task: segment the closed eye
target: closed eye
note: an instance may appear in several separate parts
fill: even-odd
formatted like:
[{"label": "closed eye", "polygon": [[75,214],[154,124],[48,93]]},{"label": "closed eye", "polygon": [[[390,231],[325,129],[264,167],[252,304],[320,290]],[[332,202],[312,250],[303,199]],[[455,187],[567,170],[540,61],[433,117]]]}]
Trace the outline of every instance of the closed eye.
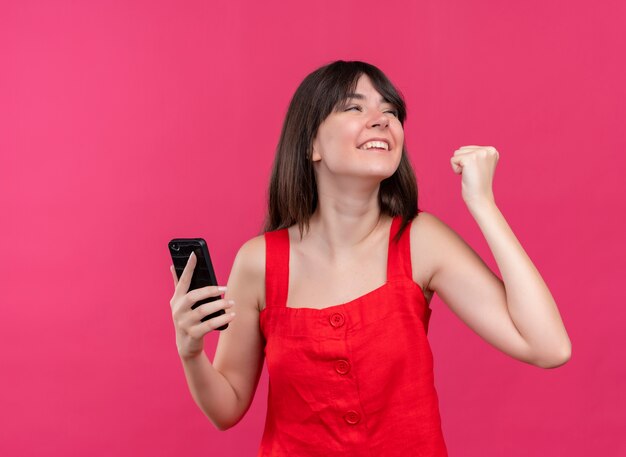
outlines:
[{"label": "closed eye", "polygon": [[[399,115],[397,110],[388,110],[384,112],[387,112],[392,113],[395,117],[399,117],[397,116]],[[360,112],[361,108],[360,106],[353,106],[348,108],[344,111],[348,111],[354,109],[358,109]]]}]

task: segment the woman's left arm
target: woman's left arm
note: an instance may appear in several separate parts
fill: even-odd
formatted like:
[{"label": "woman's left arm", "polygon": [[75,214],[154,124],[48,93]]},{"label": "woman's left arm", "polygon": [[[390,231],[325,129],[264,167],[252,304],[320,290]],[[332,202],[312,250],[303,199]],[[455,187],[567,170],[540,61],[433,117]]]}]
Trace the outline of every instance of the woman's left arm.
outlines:
[{"label": "woman's left arm", "polygon": [[493,176],[499,156],[498,150],[490,146],[465,146],[456,151],[450,162],[454,172],[462,175],[462,188],[463,198],[470,212],[480,228],[492,252],[501,274],[503,284],[506,307],[515,327],[524,341],[535,365],[547,368],[559,366],[567,362],[571,356],[571,343],[561,318],[556,304],[545,282],[517,239],[495,202],[492,189]]},{"label": "woman's left arm", "polygon": [[484,202],[469,206],[470,211],[480,228],[496,261],[504,283],[508,311],[517,329],[529,346],[540,366],[551,367],[561,366],[571,358],[571,343],[561,318],[556,304],[545,282],[519,242],[495,203]]}]

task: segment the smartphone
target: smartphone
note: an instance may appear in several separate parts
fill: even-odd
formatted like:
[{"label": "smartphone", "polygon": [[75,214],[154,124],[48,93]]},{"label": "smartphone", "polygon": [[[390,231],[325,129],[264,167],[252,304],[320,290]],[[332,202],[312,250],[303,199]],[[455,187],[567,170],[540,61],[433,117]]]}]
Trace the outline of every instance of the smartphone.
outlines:
[{"label": "smartphone", "polygon": [[[170,241],[168,245],[173,264],[175,268],[178,279],[179,280],[192,252],[195,254],[197,261],[190,283],[189,290],[200,288],[213,285],[218,285],[215,273],[211,262],[207,245],[204,239],[200,238],[175,238]],[[193,304],[191,308],[194,309],[203,304],[221,299],[220,295],[215,297],[209,297]],[[216,312],[202,318],[202,322],[226,313],[224,309],[221,309]],[[228,322],[222,326],[215,330],[224,330],[228,328]]]}]

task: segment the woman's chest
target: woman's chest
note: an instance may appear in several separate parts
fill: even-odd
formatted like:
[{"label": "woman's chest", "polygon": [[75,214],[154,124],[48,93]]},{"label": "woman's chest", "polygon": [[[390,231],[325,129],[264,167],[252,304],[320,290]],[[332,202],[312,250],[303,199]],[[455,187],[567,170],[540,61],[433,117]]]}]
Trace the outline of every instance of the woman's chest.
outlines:
[{"label": "woman's chest", "polygon": [[293,308],[313,308],[320,309],[345,303],[352,301],[384,285],[387,280],[387,272],[386,263],[380,262],[372,262],[372,258],[381,260],[381,256],[374,256],[364,259],[341,263],[331,266],[302,258],[294,258],[290,270],[289,284],[287,298],[287,306]]},{"label": "woman's chest", "polygon": [[[367,255],[354,258],[350,261],[330,262],[317,256],[303,252],[293,251],[290,256],[289,262],[288,289],[286,303],[288,308],[303,308],[322,309],[351,302],[383,287],[387,282],[387,254],[386,247],[382,246],[379,252],[371,252]],[[421,287],[428,305],[432,297],[432,291],[424,288],[429,280],[426,259],[421,258],[419,262],[413,261],[412,276],[413,281]],[[265,294],[262,294],[261,310],[265,308]]]}]

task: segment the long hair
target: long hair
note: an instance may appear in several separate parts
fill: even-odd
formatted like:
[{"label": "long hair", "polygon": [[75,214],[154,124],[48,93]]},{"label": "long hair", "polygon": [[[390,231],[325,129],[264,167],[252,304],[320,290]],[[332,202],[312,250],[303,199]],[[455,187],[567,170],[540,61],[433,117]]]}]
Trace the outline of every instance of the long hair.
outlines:
[{"label": "long hair", "polygon": [[[320,125],[331,112],[340,110],[347,98],[348,93],[354,92],[360,76],[366,74],[378,92],[398,110],[398,118],[404,128],[406,116],[406,107],[402,96],[382,71],[370,64],[360,61],[348,61],[338,60],[315,70],[304,79],[293,95],[284,121],[273,164],[268,191],[268,204],[263,232],[278,230],[298,224],[301,237],[304,229],[309,230],[309,221],[318,203],[317,186],[312,159],[312,145]],[[405,145],[403,145],[400,163],[393,175],[381,181],[378,197],[380,212],[392,217],[401,215],[403,220],[395,240],[399,239],[407,224],[418,214],[416,178],[408,157]]]}]

